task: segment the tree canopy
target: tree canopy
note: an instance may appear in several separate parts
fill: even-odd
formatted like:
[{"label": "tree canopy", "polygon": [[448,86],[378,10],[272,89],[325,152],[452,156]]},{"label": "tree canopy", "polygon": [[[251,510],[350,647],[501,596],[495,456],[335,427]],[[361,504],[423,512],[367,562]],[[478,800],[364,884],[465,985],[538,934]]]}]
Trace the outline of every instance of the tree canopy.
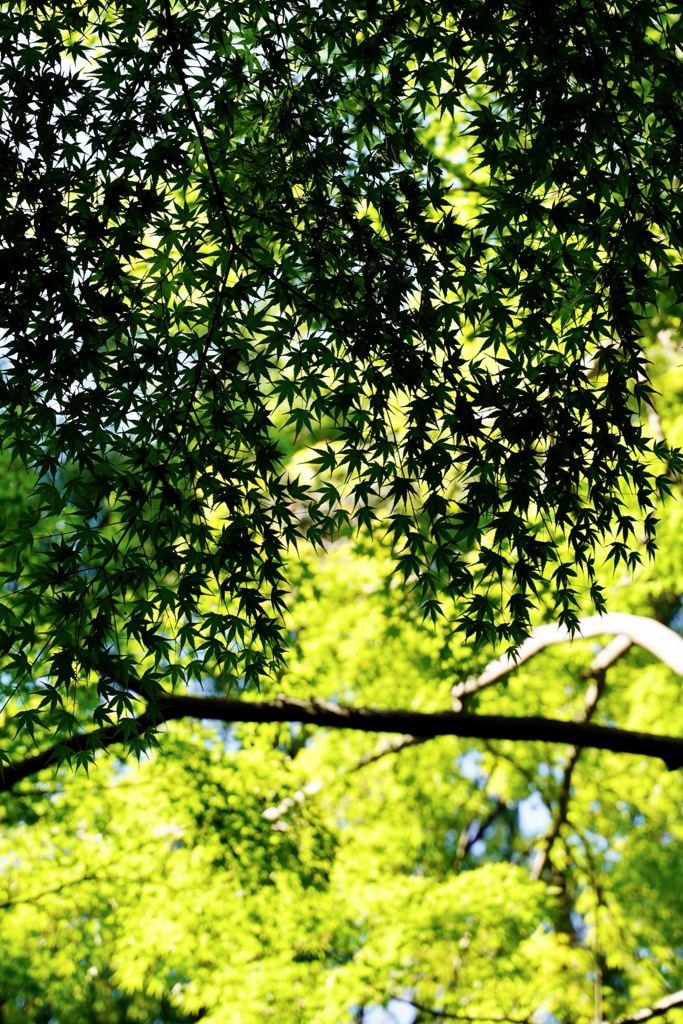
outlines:
[{"label": "tree canopy", "polygon": [[[595,575],[595,546],[607,540],[614,563],[641,558],[633,520],[641,511],[647,549],[652,550],[655,500],[680,461],[644,424],[650,395],[640,323],[680,294],[681,21],[672,3],[447,3],[227,2],[22,2],[2,4],[0,92],[3,172],[0,431],[7,456],[28,469],[17,511],[5,524],[0,652],[12,680],[48,679],[43,717],[62,733],[67,722],[58,696],[84,679],[97,689],[101,716],[121,714],[134,672],[146,697],[167,682],[210,679],[224,690],[251,686],[281,663],[287,552],[302,539],[319,545],[359,527],[389,538],[398,575],[419,590],[425,615],[441,613],[476,640],[512,644],[524,637],[538,590],[551,593],[558,620],[573,627],[585,583],[598,610],[605,606]],[[315,450],[291,465],[290,455],[304,446]]]},{"label": "tree canopy", "polygon": [[683,31],[680,5],[649,0],[462,0],[458,3],[314,0],[11,1],[0,4],[0,767],[0,1019],[8,1024],[246,1024],[443,1019],[505,1024],[627,1024],[683,1014],[680,679],[683,675],[681,515],[681,459]]}]

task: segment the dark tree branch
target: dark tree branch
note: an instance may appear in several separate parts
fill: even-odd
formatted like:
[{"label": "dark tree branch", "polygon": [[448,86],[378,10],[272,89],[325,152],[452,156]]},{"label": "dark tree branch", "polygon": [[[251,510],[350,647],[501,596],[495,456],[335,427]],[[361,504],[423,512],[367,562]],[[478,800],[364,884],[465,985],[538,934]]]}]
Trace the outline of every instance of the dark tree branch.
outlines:
[{"label": "dark tree branch", "polygon": [[322,727],[370,732],[399,733],[429,739],[439,736],[455,736],[487,740],[558,743],[662,759],[670,770],[683,767],[683,738],[651,734],[537,717],[510,717],[502,715],[477,715],[452,712],[423,713],[406,710],[349,707],[325,701],[306,701],[288,697],[280,697],[269,701],[253,702],[217,697],[162,695],[140,717],[74,736],[14,765],[6,766],[0,780],[0,791],[8,791],[19,782],[58,762],[66,752],[73,754],[105,748],[118,743],[131,742],[145,732],[165,722],[186,718],[193,718],[231,723],[242,722],[257,723],[296,722]]},{"label": "dark tree branch", "polygon": [[101,876],[87,873],[77,878],[72,879],[54,887],[26,896],[9,899],[0,902],[0,910],[12,909],[17,906],[22,905],[34,905],[47,896],[56,895],[65,890],[86,882],[95,881],[101,881]]},{"label": "dark tree branch", "polygon": [[477,828],[473,835],[469,836],[469,828],[463,832],[464,841],[463,839],[462,848],[458,850],[461,860],[468,855],[477,842],[483,840],[488,830],[497,820],[508,809],[508,805],[503,801],[498,801],[493,808],[480,824]]},{"label": "dark tree branch", "polygon": [[402,1002],[412,1007],[420,1013],[425,1013],[435,1018],[465,1022],[472,1022],[472,1024],[529,1024],[529,1017],[521,1018],[514,1018],[501,1015],[473,1015],[433,1008],[409,999],[396,997],[396,1001]]},{"label": "dark tree branch", "polygon": [[147,715],[141,715],[138,719],[126,719],[126,725],[111,725],[86,733],[77,734],[13,765],[6,765],[0,768],[0,792],[9,791],[18,783],[37,774],[51,766],[56,766],[66,753],[76,755],[83,752],[104,749],[114,744],[127,742],[155,725]]}]

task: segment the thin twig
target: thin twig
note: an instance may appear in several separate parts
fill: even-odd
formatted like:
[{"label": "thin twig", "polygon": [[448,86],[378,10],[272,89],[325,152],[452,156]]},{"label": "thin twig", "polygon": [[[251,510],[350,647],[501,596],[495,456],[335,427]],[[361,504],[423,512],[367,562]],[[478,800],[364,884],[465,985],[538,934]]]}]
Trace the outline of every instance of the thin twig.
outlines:
[{"label": "thin twig", "polygon": [[[553,847],[568,816],[573,774],[581,754],[581,746],[573,746],[571,750],[565,766],[559,792],[557,811],[545,835],[543,848],[539,852],[531,871],[531,876],[535,881],[540,877],[551,856]],[[605,669],[601,669],[594,673],[593,681],[586,692],[584,706],[580,719],[580,723],[588,723],[592,718],[605,685]]]},{"label": "thin twig", "polygon": [[350,771],[352,773],[378,761],[388,755],[399,752],[407,748],[427,742],[428,737],[417,737],[406,734],[387,741],[382,742],[375,750],[362,756]]}]

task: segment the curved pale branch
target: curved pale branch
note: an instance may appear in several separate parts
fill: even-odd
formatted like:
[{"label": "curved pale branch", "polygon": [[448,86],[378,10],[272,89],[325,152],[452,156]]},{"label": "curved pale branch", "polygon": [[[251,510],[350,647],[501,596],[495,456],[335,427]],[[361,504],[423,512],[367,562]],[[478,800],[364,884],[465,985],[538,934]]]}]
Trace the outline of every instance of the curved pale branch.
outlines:
[{"label": "curved pale branch", "polygon": [[[433,1017],[462,1021],[476,1022],[482,1024],[528,1024],[529,1018],[512,1018],[505,1016],[472,1016],[456,1012],[433,1008],[402,997],[394,997],[397,1001],[405,1003],[410,1006]],[[651,1007],[638,1010],[614,1020],[611,1024],[642,1024],[656,1017],[665,1015],[668,1011],[683,1006],[683,989],[663,998]]]},{"label": "curved pale branch", "polygon": [[449,712],[426,713],[404,710],[345,706],[325,701],[310,701],[281,697],[269,701],[251,702],[221,697],[165,695],[154,701],[145,714],[136,719],[125,719],[119,724],[77,735],[17,764],[5,767],[0,780],[0,791],[7,791],[19,782],[58,762],[66,752],[95,751],[113,744],[130,742],[147,730],[169,721],[188,717],[229,723],[244,722],[257,723],[296,722],[322,727],[381,733],[395,733],[428,739],[440,736],[454,736],[491,740],[558,743],[662,759],[670,770],[683,767],[683,738],[656,735],[580,723],[535,717],[512,717],[501,715],[478,715]]},{"label": "curved pale branch", "polygon": [[489,663],[480,675],[457,684],[451,692],[455,711],[459,708],[464,697],[492,685],[548,647],[560,643],[612,634],[616,638],[598,654],[591,668],[591,673],[605,669],[626,651],[631,644],[635,644],[647,650],[678,674],[683,676],[683,638],[663,624],[651,618],[625,613],[610,613],[592,616],[580,620],[576,633],[572,634],[567,627],[555,623],[538,626],[513,655],[506,655]]},{"label": "curved pale branch", "polygon": [[649,1008],[644,1008],[616,1019],[612,1024],[639,1024],[665,1014],[674,1008],[683,1007],[683,990],[680,990],[663,998]]}]

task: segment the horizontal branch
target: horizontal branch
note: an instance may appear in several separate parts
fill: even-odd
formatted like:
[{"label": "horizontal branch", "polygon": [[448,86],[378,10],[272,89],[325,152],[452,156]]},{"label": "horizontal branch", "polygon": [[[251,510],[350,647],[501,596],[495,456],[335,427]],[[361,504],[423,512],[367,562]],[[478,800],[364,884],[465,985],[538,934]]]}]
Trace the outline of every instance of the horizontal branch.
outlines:
[{"label": "horizontal branch", "polygon": [[281,697],[268,701],[252,702],[220,697],[163,694],[148,708],[147,712],[136,719],[124,719],[121,723],[77,735],[19,763],[5,767],[0,778],[0,791],[7,791],[19,782],[58,762],[66,751],[73,754],[106,748],[114,744],[129,742],[146,731],[168,721],[189,718],[235,723],[259,723],[294,722],[322,727],[378,733],[396,733],[429,739],[441,736],[455,736],[475,739],[557,743],[662,759],[670,770],[683,767],[683,738],[650,734],[581,723],[534,717],[516,717],[448,712],[427,713],[404,710],[345,706],[325,701],[307,701],[289,697]]}]

